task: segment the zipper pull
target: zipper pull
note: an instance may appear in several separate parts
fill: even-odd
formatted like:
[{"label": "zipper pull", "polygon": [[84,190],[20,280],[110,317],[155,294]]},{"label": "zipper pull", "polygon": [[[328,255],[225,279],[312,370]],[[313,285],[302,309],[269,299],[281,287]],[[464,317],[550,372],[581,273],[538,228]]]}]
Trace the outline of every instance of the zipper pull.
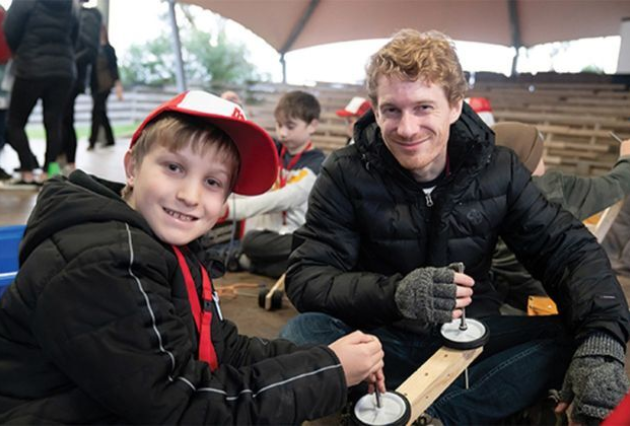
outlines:
[{"label": "zipper pull", "polygon": [[220,308],[219,301],[219,297],[218,292],[214,291],[213,292],[213,301],[215,305],[216,310],[219,317],[220,321],[223,321],[223,317],[222,312]]},{"label": "zipper pull", "polygon": [[427,207],[432,207],[434,203],[433,202],[430,192],[426,192],[425,194],[425,198]]}]

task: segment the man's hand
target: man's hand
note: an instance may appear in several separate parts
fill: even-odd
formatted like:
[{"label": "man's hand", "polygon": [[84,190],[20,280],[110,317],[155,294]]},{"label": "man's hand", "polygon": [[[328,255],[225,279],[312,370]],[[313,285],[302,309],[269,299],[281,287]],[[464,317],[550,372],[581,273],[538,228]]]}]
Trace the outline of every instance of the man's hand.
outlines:
[{"label": "man's hand", "polygon": [[456,272],[450,267],[435,268],[430,267],[416,269],[404,277],[398,285],[395,295],[395,301],[398,308],[404,317],[410,319],[416,319],[428,324],[442,324],[462,316],[462,309],[472,302],[474,280],[468,275]]},{"label": "man's hand", "polygon": [[560,393],[561,401],[556,408],[556,412],[560,413],[565,411],[571,402],[573,406],[571,414],[571,425],[585,424],[584,425],[598,424],[612,411],[625,395],[628,390],[629,384],[624,367],[625,355],[623,346],[611,337],[604,333],[595,333],[587,338],[576,351],[565,377],[563,388]]},{"label": "man's hand", "polygon": [[384,354],[380,341],[374,336],[357,331],[340,338],[328,346],[336,355],[339,359],[343,368],[346,380],[347,386],[353,386],[367,379],[373,386],[377,386],[383,393],[385,389],[383,369],[384,364],[383,360]]},{"label": "man's hand", "polygon": [[619,154],[620,157],[630,156],[630,139],[625,139],[627,140],[624,140],[620,143]]}]

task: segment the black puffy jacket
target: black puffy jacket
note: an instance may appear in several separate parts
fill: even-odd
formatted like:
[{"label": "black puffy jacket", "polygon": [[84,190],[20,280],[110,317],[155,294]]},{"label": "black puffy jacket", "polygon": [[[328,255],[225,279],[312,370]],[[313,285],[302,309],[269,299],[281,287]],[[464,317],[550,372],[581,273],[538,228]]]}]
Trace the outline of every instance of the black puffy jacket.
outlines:
[{"label": "black puffy jacket", "polygon": [[[0,298],[0,424],[86,424],[90,423],[143,424],[293,424],[332,413],[345,403],[346,389],[343,371],[336,356],[326,346],[301,349],[286,341],[270,341],[239,336],[233,324],[221,318],[214,304],[212,308],[211,336],[220,366],[212,373],[207,364],[198,360],[198,334],[192,317],[185,285],[174,252],[155,238],[146,221],[117,196],[120,186],[96,180],[77,170],[68,181],[57,178],[45,184],[28,224],[20,250],[20,269],[15,281]],[[200,270],[195,259],[193,243],[187,261],[199,289]]]},{"label": "black puffy jacket", "polygon": [[332,153],[327,160],[311,193],[305,225],[294,233],[294,250],[290,258],[286,282],[287,294],[300,311],[319,311],[335,316],[354,326],[364,329],[380,325],[397,324],[422,333],[425,329],[419,324],[403,320],[394,300],[395,289],[403,276],[419,266],[446,266],[452,262],[464,262],[467,274],[475,279],[473,302],[466,313],[478,317],[498,313],[499,302],[488,277],[493,251],[499,234],[533,275],[545,283],[548,292],[557,302],[568,324],[580,337],[594,329],[606,330],[622,342],[627,342],[630,331],[630,321],[626,301],[605,254],[588,231],[568,213],[547,202],[530,179],[530,174],[511,151],[494,145],[494,134],[466,104],[461,117],[451,126],[448,147],[450,174],[440,182],[431,194],[433,205],[428,207],[423,191],[410,174],[401,167],[385,146],[372,114],[364,116],[355,127],[355,144]]},{"label": "black puffy jacket", "polygon": [[37,79],[53,77],[74,79],[76,75],[75,56],[75,44],[77,40],[79,27],[79,12],[78,8],[73,0],[14,0],[7,12],[4,24],[4,29],[7,41],[14,54],[14,70],[17,77],[24,79]]}]

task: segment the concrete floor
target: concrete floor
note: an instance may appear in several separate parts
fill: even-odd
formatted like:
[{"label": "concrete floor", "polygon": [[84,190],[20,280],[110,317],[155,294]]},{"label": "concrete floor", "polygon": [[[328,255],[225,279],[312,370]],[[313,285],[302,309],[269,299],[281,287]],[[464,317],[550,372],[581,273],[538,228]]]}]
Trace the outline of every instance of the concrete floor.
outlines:
[{"label": "concrete floor", "polygon": [[[241,334],[271,338],[275,338],[280,330],[287,320],[294,316],[297,312],[285,298],[282,309],[275,311],[266,311],[258,307],[258,294],[259,288],[238,288],[235,296],[223,295],[221,304],[224,316],[237,324]],[[77,166],[88,172],[111,180],[124,181],[124,174],[122,160],[128,144],[128,139],[118,139],[117,145],[110,148],[98,148],[94,151],[87,152],[87,141],[80,141],[77,151]],[[8,191],[0,189],[0,226],[24,224],[36,200],[37,192],[33,191]],[[274,280],[245,273],[230,273],[214,282],[217,287],[229,286],[233,284],[244,283],[272,287]],[[0,166],[9,172],[18,165],[17,157],[10,147],[6,147],[0,154]],[[38,158],[43,159],[44,141],[38,140],[32,142],[32,149]],[[630,278],[620,276],[619,278],[627,298],[630,302]],[[630,374],[630,362],[626,362],[626,369]]]}]

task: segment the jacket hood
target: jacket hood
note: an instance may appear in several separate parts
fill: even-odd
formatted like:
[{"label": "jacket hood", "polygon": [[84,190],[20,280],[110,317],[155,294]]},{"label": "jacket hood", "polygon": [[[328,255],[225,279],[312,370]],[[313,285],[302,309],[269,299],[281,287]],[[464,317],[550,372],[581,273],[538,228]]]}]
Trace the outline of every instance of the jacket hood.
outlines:
[{"label": "jacket hood", "polygon": [[28,221],[23,240],[20,246],[19,260],[21,265],[38,245],[58,232],[68,228],[88,222],[100,222],[121,221],[142,229],[152,235],[152,232],[147,222],[120,197],[120,192],[123,187],[122,184],[105,181],[78,170],[71,174],[69,178],[61,177],[53,178],[44,185]]},{"label": "jacket hood", "polygon": [[[448,151],[452,169],[456,169],[464,165],[480,167],[488,161],[494,146],[494,133],[470,107],[466,102],[464,102],[461,115],[457,121],[451,125],[448,146]],[[374,112],[371,110],[357,121],[354,128],[354,139],[366,167],[397,167],[402,169],[384,144],[380,129],[376,122]],[[403,172],[411,176],[408,171]]]},{"label": "jacket hood", "polygon": [[64,1],[56,0],[40,0],[40,2],[49,12],[54,13],[66,13],[76,7],[72,0],[62,0]]}]

